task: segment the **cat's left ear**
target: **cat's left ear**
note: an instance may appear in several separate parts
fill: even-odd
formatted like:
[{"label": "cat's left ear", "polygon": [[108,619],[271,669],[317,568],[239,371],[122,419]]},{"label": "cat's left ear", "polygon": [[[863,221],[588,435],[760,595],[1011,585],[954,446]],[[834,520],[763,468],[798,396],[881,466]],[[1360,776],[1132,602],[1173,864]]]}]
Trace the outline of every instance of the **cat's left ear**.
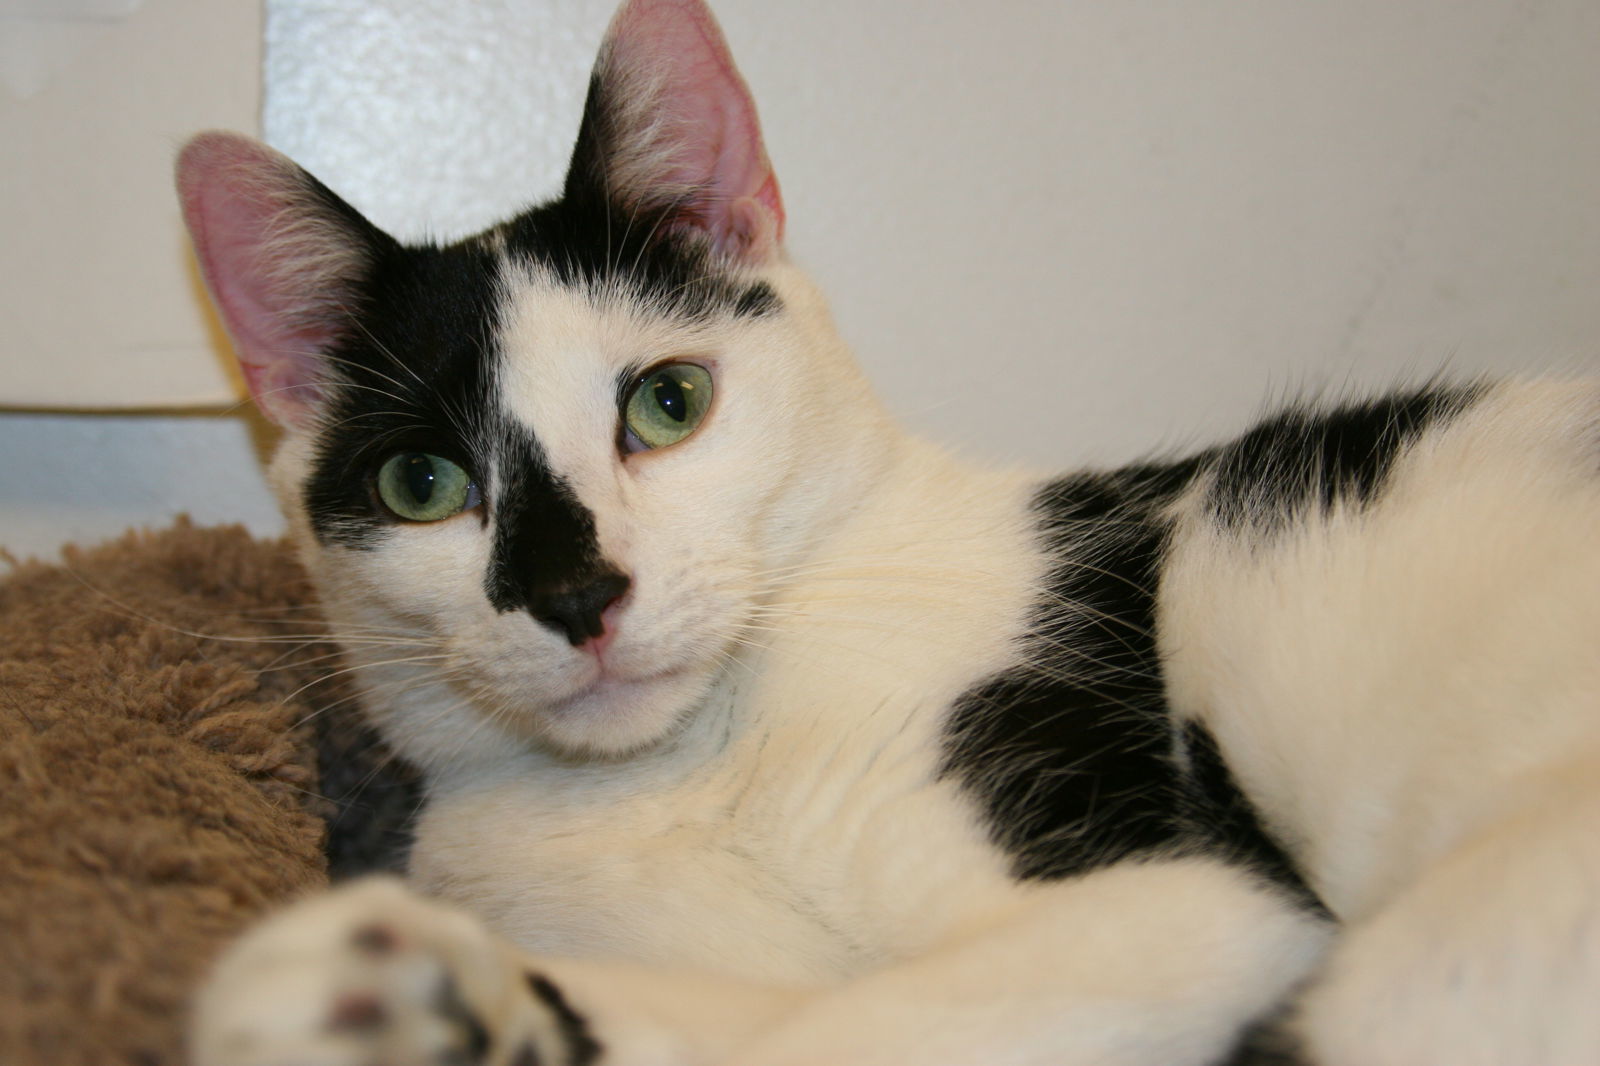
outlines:
[{"label": "cat's left ear", "polygon": [[578,142],[567,178],[567,196],[604,195],[610,203],[630,212],[664,212],[668,224],[703,232],[718,252],[739,263],[761,263],[776,253],[783,237],[784,215],[777,180],[763,145],[754,103],[711,13],[702,0],[627,0],[613,19],[593,71]]},{"label": "cat's left ear", "polygon": [[376,262],[400,247],[304,170],[267,146],[238,134],[213,131],[196,136],[181,151],[176,168],[179,197],[203,276],[232,339],[244,377],[256,402],[268,417],[284,426],[306,426],[319,418],[330,382],[338,377],[327,358],[354,326],[352,312],[359,301],[359,289]]}]

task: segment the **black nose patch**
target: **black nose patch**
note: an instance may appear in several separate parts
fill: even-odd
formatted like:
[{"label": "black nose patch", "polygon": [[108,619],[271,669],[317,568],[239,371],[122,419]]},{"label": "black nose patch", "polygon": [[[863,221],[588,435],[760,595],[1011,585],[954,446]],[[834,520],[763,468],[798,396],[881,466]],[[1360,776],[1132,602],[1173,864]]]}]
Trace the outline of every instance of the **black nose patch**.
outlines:
[{"label": "black nose patch", "polygon": [[501,450],[504,457],[498,484],[492,492],[492,517],[495,527],[495,541],[486,579],[486,594],[497,611],[527,610],[536,620],[578,646],[603,632],[602,611],[629,589],[630,578],[601,556],[593,514],[579,500],[565,481],[553,474],[536,444],[520,434]]},{"label": "black nose patch", "polygon": [[536,590],[527,607],[536,620],[563,635],[575,647],[603,634],[602,612],[628,591],[630,579],[619,571],[609,570],[596,573],[577,585],[566,585]]}]

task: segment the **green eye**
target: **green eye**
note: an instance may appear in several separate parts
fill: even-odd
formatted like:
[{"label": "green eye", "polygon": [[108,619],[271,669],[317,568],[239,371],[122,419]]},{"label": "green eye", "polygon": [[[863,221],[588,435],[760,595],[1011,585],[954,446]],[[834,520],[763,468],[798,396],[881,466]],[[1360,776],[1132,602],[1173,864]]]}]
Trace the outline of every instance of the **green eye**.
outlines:
[{"label": "green eye", "polygon": [[623,411],[626,431],[625,444],[633,451],[661,448],[679,442],[691,434],[703,420],[712,401],[712,378],[708,371],[697,365],[685,363],[671,363],[652,369],[636,383],[626,399]]},{"label": "green eye", "polygon": [[380,467],[377,478],[377,491],[383,503],[397,516],[413,521],[430,522],[448,518],[476,504],[477,490],[466,471],[458,465],[439,456],[418,452],[403,452],[391,456]]}]

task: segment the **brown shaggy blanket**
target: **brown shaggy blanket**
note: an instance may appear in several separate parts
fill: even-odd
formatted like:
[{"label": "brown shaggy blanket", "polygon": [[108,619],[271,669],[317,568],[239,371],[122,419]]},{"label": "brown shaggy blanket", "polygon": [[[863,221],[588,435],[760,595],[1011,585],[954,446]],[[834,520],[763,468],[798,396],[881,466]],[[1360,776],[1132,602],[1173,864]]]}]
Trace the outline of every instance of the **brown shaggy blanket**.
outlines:
[{"label": "brown shaggy blanket", "polygon": [[[218,949],[266,908],[326,884],[325,822],[351,805],[326,801],[327,781],[318,777],[317,725],[348,721],[346,696],[325,682],[335,650],[322,640],[305,579],[282,542],[256,542],[239,528],[201,529],[182,522],[164,533],[134,534],[93,550],[67,549],[63,565],[14,562],[0,586],[0,1061],[9,1066],[156,1066],[180,1063],[185,1004]],[[331,744],[365,745],[366,737],[340,734]],[[344,775],[364,780],[369,770],[345,766]]]}]

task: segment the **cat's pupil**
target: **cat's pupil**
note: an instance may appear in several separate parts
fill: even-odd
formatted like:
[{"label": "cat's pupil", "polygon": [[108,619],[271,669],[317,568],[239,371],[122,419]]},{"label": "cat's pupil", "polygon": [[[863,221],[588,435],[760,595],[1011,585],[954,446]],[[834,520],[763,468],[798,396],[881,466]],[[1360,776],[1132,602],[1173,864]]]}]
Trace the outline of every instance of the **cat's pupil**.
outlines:
[{"label": "cat's pupil", "polygon": [[656,402],[662,411],[676,422],[684,422],[688,416],[689,404],[682,385],[671,377],[663,374],[655,383],[653,393]]},{"label": "cat's pupil", "polygon": [[426,454],[414,453],[404,458],[402,474],[406,488],[415,502],[420,505],[428,503],[434,491],[436,477],[432,461]]}]

